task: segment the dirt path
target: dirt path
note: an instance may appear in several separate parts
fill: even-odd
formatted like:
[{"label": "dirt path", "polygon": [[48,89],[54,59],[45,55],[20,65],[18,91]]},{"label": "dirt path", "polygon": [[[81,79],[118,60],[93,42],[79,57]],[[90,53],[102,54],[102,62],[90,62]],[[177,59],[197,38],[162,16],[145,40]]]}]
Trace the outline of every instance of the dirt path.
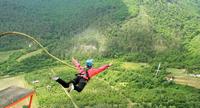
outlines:
[{"label": "dirt path", "polygon": [[8,78],[2,79],[0,79],[0,90],[4,89],[10,86],[14,86],[25,87],[25,81],[24,81],[22,76],[19,76],[15,77]]},{"label": "dirt path", "polygon": [[200,78],[195,78],[188,75],[189,76],[184,77],[186,76],[174,76],[174,81],[178,84],[180,84],[194,87],[200,89],[200,85],[199,81],[200,83]]},{"label": "dirt path", "polygon": [[[168,72],[172,73],[168,75],[168,77],[173,76],[173,81],[174,79],[175,83],[189,86],[199,89],[200,89],[200,85],[199,81],[200,83],[200,78],[198,77],[190,76],[192,75],[188,74],[187,70],[185,69],[168,68],[167,71]],[[170,79],[168,78],[167,78],[168,80]]]}]

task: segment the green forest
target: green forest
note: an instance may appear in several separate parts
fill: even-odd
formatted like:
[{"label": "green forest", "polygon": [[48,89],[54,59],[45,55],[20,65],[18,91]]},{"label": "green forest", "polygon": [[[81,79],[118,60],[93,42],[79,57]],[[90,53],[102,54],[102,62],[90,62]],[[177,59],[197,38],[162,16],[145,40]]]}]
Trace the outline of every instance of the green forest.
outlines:
[{"label": "green forest", "polygon": [[[80,93],[74,91],[70,94],[80,108],[199,108],[200,106],[200,68],[200,0],[0,0],[0,33],[12,31],[25,33],[32,36],[37,40],[53,55],[72,65],[71,58],[73,57],[79,60],[83,67],[87,58],[94,58],[94,67],[98,67],[104,64],[113,64],[110,68],[91,79],[84,90]],[[0,38],[0,91],[5,84],[1,84],[1,80],[18,76],[22,76],[27,85],[26,88],[34,89],[36,92],[35,103],[38,108],[69,108],[74,107],[72,103],[65,93],[56,82],[51,80],[51,76],[59,76],[67,81],[75,77],[77,70],[72,69],[58,62],[48,55],[34,42],[29,39],[17,36],[5,36]],[[39,80],[38,85],[31,82],[35,80]],[[55,73],[50,72],[53,69]]]}]

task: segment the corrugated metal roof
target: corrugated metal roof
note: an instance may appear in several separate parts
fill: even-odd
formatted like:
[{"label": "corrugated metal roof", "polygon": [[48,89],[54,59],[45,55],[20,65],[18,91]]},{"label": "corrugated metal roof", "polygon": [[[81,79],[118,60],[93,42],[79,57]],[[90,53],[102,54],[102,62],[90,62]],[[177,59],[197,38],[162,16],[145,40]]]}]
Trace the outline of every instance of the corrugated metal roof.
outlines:
[{"label": "corrugated metal roof", "polygon": [[27,89],[15,86],[10,86],[12,87],[9,87],[5,89],[0,91],[0,108],[2,108],[7,106],[27,96],[33,93],[35,91]]}]

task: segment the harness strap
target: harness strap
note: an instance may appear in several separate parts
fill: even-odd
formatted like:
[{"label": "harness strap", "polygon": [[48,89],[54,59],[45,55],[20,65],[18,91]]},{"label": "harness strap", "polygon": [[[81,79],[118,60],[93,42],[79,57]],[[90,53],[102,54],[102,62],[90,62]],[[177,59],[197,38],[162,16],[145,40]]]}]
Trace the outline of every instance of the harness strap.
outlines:
[{"label": "harness strap", "polygon": [[90,69],[86,68],[85,69],[86,74],[85,72],[85,74],[81,73],[77,74],[78,75],[89,81],[90,79],[88,71]]},{"label": "harness strap", "polygon": [[86,68],[86,75],[88,78],[89,81],[90,79],[88,72],[88,70],[90,69]]}]

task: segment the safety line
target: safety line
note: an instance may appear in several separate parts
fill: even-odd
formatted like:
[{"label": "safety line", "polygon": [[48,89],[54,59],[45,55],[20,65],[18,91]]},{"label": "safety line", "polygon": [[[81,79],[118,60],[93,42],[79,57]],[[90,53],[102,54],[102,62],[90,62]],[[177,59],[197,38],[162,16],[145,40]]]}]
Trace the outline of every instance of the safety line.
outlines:
[{"label": "safety line", "polygon": [[[60,87],[64,90],[66,95],[69,97],[75,108],[80,108],[78,106],[70,95],[66,90],[66,88],[65,88],[60,85]],[[53,74],[54,75],[55,75],[55,71],[52,69],[50,69]]]},{"label": "safety line", "polygon": [[[18,36],[23,36],[30,39],[34,42],[38,44],[42,49],[45,53],[54,59],[67,66],[73,69],[77,69],[76,68],[67,63],[53,55],[44,47],[41,43],[31,36],[24,33],[18,32],[2,32],[4,33],[0,33],[0,38],[6,36],[13,36],[11,35]],[[79,108],[73,99],[70,95],[66,90],[66,89],[61,86],[62,88],[70,99],[73,104],[75,108]],[[52,69],[51,71],[54,73],[54,72]]]},{"label": "safety line", "polygon": [[76,68],[67,63],[53,55],[44,47],[41,43],[31,36],[24,33],[18,32],[2,32],[4,33],[0,33],[0,37],[7,36],[15,35],[16,37],[16,35],[21,36],[23,36],[30,39],[36,43],[42,48],[45,53],[54,59],[67,66],[73,69],[77,69]]}]

